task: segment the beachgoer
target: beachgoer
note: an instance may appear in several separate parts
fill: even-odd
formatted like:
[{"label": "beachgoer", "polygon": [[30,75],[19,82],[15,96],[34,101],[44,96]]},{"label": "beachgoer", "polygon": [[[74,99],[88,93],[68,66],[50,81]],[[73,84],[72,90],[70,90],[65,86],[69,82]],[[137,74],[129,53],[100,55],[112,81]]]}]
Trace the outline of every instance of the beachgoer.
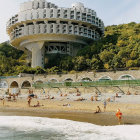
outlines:
[{"label": "beachgoer", "polygon": [[36,95],[32,93],[32,94],[29,95],[28,98],[37,98],[37,95]]},{"label": "beachgoer", "polygon": [[50,98],[53,99],[54,99],[54,95],[53,97]]},{"label": "beachgoer", "polygon": [[16,101],[16,94],[13,93],[12,95],[13,97],[13,101]]},{"label": "beachgoer", "polygon": [[32,98],[30,97],[29,96],[28,103],[29,108],[31,106],[31,102]]},{"label": "beachgoer", "polygon": [[98,101],[98,97],[96,95],[95,97],[95,101]]},{"label": "beachgoer", "polygon": [[79,93],[77,93],[76,96],[81,96],[81,94]]},{"label": "beachgoer", "polygon": [[8,88],[5,93],[7,96],[9,93],[9,88]]},{"label": "beachgoer", "polygon": [[98,93],[96,91],[95,97],[95,101],[98,101]]},{"label": "beachgoer", "polygon": [[66,103],[67,104],[63,104],[63,106],[70,106],[70,104]]},{"label": "beachgoer", "polygon": [[95,97],[98,97],[98,93],[96,91]]},{"label": "beachgoer", "polygon": [[109,102],[112,100],[109,98],[106,100]]},{"label": "beachgoer", "polygon": [[121,113],[119,108],[116,113],[116,117],[118,118],[118,123],[120,126],[121,122],[122,116],[122,111]]},{"label": "beachgoer", "polygon": [[128,89],[127,95],[131,95],[130,91]]},{"label": "beachgoer", "polygon": [[91,101],[94,101],[94,97],[92,95],[91,97]]},{"label": "beachgoer", "polygon": [[44,95],[45,93],[45,91],[42,87],[43,93]]},{"label": "beachgoer", "polygon": [[63,96],[66,97],[68,95],[66,94]]},{"label": "beachgoer", "polygon": [[4,96],[2,100],[3,102],[3,107],[5,104],[5,100]]},{"label": "beachgoer", "polygon": [[104,113],[106,111],[106,107],[107,103],[105,99],[103,103],[104,107]]},{"label": "beachgoer", "polygon": [[119,97],[118,94],[119,93],[116,93],[116,97]]},{"label": "beachgoer", "polygon": [[33,106],[35,107],[39,107],[40,106],[40,102],[38,100],[36,105]]},{"label": "beachgoer", "polygon": [[93,113],[97,114],[95,113],[100,113],[101,111],[100,107],[98,105],[97,108],[95,112]]},{"label": "beachgoer", "polygon": [[79,98],[73,101],[81,101],[86,100],[82,97],[80,98]]}]

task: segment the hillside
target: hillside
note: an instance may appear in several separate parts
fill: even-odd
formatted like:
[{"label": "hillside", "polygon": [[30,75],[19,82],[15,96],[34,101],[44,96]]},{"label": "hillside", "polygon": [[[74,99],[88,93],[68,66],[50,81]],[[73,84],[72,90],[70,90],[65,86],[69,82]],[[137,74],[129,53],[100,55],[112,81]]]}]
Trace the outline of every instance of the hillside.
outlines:
[{"label": "hillside", "polygon": [[119,25],[115,25],[109,26],[105,28],[105,33],[104,37],[100,40],[96,41],[92,44],[88,45],[78,52],[77,56],[72,58],[71,56],[63,56],[58,54],[53,57],[50,61],[46,61],[49,59],[46,56],[46,60],[45,69],[39,68],[40,67],[35,68],[31,68],[27,66],[26,59],[26,54],[14,48],[6,43],[4,43],[0,44],[0,75],[16,75],[22,72],[31,73],[37,73],[35,74],[43,73],[58,72],[58,71],[62,72],[71,71],[95,70],[99,70],[104,69],[108,70],[125,69],[137,69],[140,65],[140,24],[137,24],[133,22],[132,23]]}]

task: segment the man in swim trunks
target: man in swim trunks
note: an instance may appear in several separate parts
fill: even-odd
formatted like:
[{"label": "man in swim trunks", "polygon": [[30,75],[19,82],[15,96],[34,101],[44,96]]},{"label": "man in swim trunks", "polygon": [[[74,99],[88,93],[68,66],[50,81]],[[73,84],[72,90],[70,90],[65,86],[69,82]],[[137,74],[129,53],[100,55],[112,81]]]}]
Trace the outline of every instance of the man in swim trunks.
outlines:
[{"label": "man in swim trunks", "polygon": [[103,103],[104,107],[104,113],[106,111],[106,107],[107,103],[105,99]]}]

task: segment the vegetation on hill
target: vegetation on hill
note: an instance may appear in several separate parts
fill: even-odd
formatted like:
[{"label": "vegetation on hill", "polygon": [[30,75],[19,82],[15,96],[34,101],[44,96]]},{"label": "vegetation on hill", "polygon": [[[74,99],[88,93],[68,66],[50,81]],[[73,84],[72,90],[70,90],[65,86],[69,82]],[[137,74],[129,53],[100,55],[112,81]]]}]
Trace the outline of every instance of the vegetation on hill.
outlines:
[{"label": "vegetation on hill", "polygon": [[[39,68],[41,67],[33,68],[29,67],[27,63],[26,62],[26,54],[14,48],[6,43],[4,43],[0,44],[0,75],[16,75],[20,73],[33,73],[35,74],[55,72],[79,71],[90,70],[98,70],[103,69],[107,70],[128,69],[135,69],[139,67],[140,67],[140,24],[137,24],[133,22],[132,23],[119,25],[114,25],[106,27],[104,36],[103,38],[99,40],[94,42],[94,43],[84,47],[83,49],[78,52],[77,56],[73,57],[64,55],[60,55],[58,54],[49,60],[51,61],[46,61],[45,68],[45,69]],[[48,59],[47,57],[46,60]]]}]

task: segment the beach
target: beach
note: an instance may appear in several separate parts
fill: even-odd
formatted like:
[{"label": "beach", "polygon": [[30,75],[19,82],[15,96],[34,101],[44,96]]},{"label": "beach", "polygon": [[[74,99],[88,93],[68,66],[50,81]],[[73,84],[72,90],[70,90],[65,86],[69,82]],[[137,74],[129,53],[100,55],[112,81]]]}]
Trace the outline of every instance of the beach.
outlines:
[{"label": "beach", "polygon": [[[26,96],[20,95],[17,99],[17,101],[5,101],[5,105],[3,107],[2,101],[0,101],[0,116],[30,116],[41,117],[56,118],[72,120],[76,121],[85,122],[91,123],[99,125],[117,125],[118,123],[117,119],[115,115],[117,109],[119,108],[123,114],[122,120],[122,124],[127,124],[125,125],[132,124],[140,124],[140,102],[139,104],[140,95],[122,95],[121,98],[117,98],[113,101],[107,102],[107,105],[106,110],[104,113],[103,107],[103,103],[104,99],[109,97],[111,95],[105,96],[103,94],[98,97],[99,101],[91,101],[90,99],[91,95],[82,95],[79,97],[75,96],[71,96],[74,98],[70,98],[72,97],[68,95],[65,97],[59,97],[61,96],[54,94],[50,95],[54,97],[54,99],[46,99],[47,96],[41,95],[39,95],[37,99],[32,99],[31,103],[31,107],[28,106],[27,99],[27,94]],[[95,111],[98,105],[101,109],[101,113],[94,114]],[[34,104],[35,106],[38,100],[40,102],[40,106],[38,107],[34,107]],[[78,101],[74,101],[77,99],[81,98],[81,97],[85,99],[86,100]]]}]

